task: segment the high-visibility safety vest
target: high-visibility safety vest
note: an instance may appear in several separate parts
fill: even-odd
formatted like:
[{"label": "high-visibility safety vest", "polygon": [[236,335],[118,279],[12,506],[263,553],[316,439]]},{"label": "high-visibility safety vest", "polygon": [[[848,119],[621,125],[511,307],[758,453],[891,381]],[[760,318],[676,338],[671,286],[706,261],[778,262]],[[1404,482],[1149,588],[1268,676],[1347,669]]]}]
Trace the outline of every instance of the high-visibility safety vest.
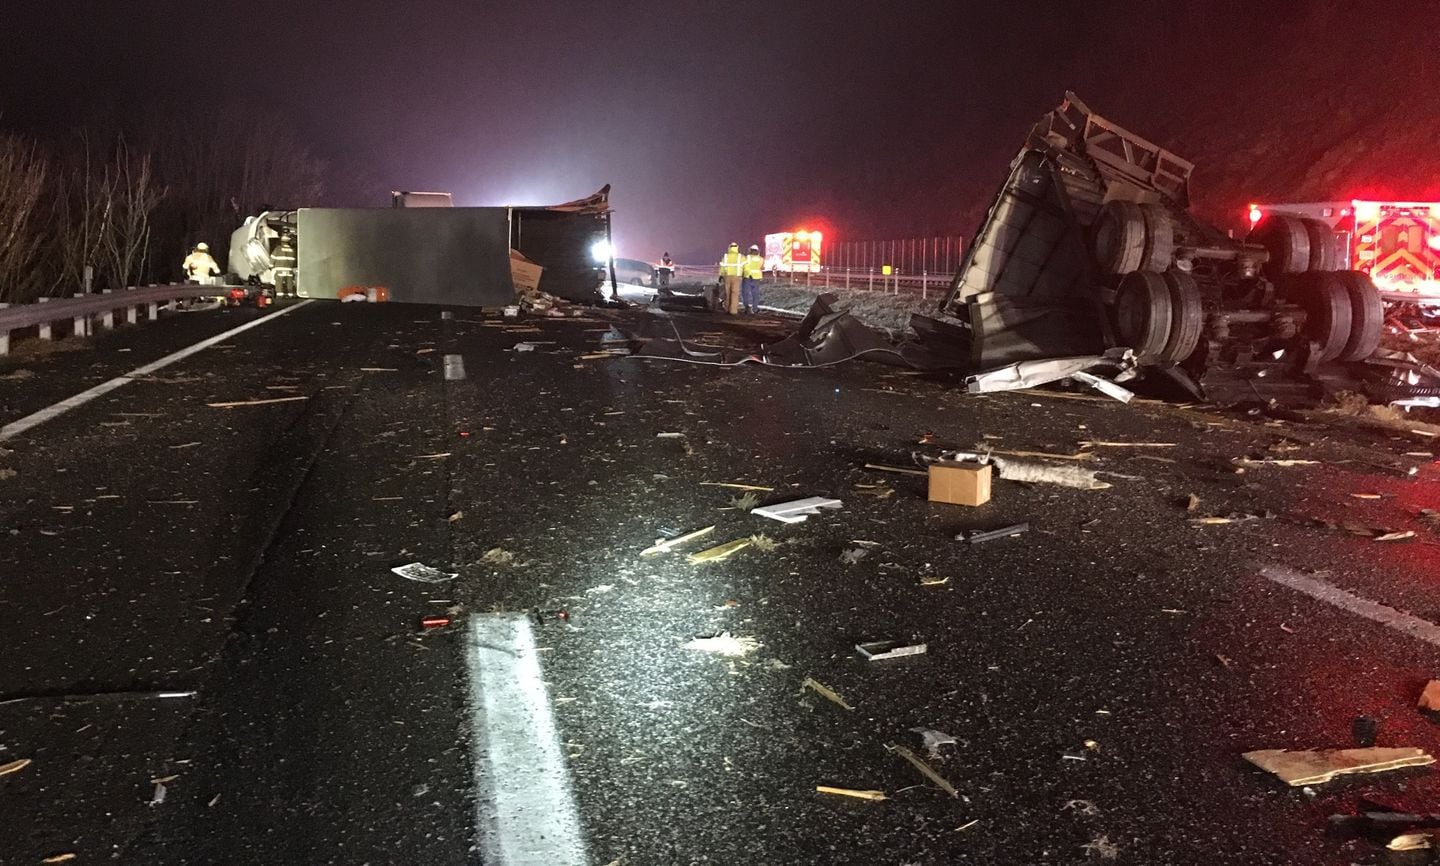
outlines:
[{"label": "high-visibility safety vest", "polygon": [[758,280],[763,278],[764,270],[764,257],[758,254],[749,254],[744,263],[743,276],[748,279]]},{"label": "high-visibility safety vest", "polygon": [[737,249],[732,249],[725,253],[720,263],[720,273],[724,276],[741,276],[744,264],[744,258]]},{"label": "high-visibility safety vest", "polygon": [[673,264],[672,260],[668,257],[661,258],[660,269],[673,270]]}]

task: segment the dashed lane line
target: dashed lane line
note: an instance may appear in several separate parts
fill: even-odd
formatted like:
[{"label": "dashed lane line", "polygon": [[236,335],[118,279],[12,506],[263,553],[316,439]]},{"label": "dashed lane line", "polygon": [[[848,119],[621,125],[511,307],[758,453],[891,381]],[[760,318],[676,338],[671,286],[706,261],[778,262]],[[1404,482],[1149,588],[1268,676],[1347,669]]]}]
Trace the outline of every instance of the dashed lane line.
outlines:
[{"label": "dashed lane line", "polygon": [[540,666],[531,623],[525,615],[498,614],[474,616],[467,634],[466,658],[469,676],[477,832],[482,863],[493,866],[586,866],[587,856],[569,773],[561,748]]},{"label": "dashed lane line", "polygon": [[95,386],[22,418],[0,427],[0,441],[5,441],[20,435],[33,428],[125,385],[137,378],[148,375],[251,328],[257,327],[310,304],[312,300],[305,300],[211,337]]},{"label": "dashed lane line", "polygon": [[1312,576],[1279,566],[1266,566],[1259,571],[1262,576],[1276,583],[1341,609],[1378,623],[1401,633],[1436,646],[1440,646],[1440,626],[1410,614],[1359,596]]}]

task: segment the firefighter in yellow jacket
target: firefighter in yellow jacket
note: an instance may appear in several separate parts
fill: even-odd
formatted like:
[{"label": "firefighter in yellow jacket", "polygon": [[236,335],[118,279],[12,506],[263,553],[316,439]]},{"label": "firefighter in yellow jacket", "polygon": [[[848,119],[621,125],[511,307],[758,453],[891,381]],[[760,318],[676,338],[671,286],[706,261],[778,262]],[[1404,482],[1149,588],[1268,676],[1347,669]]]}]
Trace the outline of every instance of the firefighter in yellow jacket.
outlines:
[{"label": "firefighter in yellow jacket", "polygon": [[760,252],[758,245],[751,244],[743,266],[741,292],[741,302],[745,312],[752,315],[759,313],[760,299],[759,286],[764,274],[764,259]]},{"label": "firefighter in yellow jacket", "polygon": [[203,242],[197,244],[189,255],[183,260],[182,267],[188,280],[203,285],[211,285],[211,277],[220,273],[218,265],[208,252],[208,245]]},{"label": "firefighter in yellow jacket", "polygon": [[736,315],[738,311],[741,280],[744,268],[744,258],[740,252],[738,243],[731,242],[720,263],[719,271],[724,283],[726,312],[730,315]]}]

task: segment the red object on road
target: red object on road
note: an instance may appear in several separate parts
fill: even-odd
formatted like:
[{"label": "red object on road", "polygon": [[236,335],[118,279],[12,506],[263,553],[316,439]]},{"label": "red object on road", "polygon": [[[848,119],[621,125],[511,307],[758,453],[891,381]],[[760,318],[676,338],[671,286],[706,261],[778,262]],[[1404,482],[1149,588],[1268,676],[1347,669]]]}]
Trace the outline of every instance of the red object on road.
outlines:
[{"label": "red object on road", "polygon": [[419,621],[423,629],[432,629],[444,627],[451,624],[451,618],[444,616],[425,616]]}]

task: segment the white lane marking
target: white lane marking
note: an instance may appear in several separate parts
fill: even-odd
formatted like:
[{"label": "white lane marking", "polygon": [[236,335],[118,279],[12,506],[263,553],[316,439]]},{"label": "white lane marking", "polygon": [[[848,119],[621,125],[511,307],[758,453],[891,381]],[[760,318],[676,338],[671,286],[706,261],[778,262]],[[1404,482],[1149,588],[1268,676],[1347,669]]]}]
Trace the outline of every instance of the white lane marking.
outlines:
[{"label": "white lane marking", "polygon": [[467,656],[477,804],[476,819],[483,862],[489,866],[585,866],[588,860],[566,762],[561,750],[541,671],[530,621],[527,616],[498,614],[474,616],[468,634]]},{"label": "white lane marking", "polygon": [[1261,569],[1260,574],[1270,580],[1346,611],[1376,622],[1402,633],[1440,647],[1440,626],[1394,608],[1361,597],[1319,579],[1277,566],[1267,566]]},{"label": "white lane marking", "polygon": [[145,376],[247,330],[261,325],[309,304],[313,300],[305,300],[209,338],[86,390],[6,425],[0,428],[0,441],[11,439],[30,429],[121,387],[137,377]]},{"label": "white lane marking", "polygon": [[457,380],[462,380],[466,378],[463,360],[462,356],[458,354],[448,354],[444,356],[444,379],[448,381]]}]

